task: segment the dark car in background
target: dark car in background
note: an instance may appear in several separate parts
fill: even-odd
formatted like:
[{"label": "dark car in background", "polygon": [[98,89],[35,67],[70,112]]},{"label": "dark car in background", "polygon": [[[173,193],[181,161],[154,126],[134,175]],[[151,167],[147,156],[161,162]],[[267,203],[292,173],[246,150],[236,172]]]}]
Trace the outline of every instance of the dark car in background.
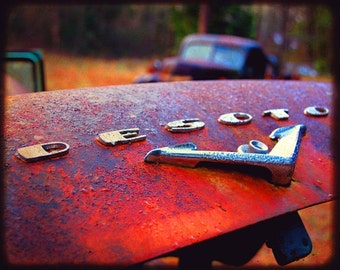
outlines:
[{"label": "dark car in background", "polygon": [[277,57],[266,55],[260,44],[254,40],[235,36],[210,34],[191,34],[184,38],[181,44],[177,57],[172,57],[161,60],[156,60],[149,69],[147,74],[136,78],[135,83],[168,81],[177,80],[179,77],[191,80],[205,80],[228,79],[264,79],[265,77],[276,78],[279,76]]}]

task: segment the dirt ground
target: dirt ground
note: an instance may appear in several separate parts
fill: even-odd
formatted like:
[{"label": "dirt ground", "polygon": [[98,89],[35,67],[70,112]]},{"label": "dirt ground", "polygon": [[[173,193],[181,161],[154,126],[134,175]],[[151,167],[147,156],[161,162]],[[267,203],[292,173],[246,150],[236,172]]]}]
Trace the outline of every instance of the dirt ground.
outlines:
[{"label": "dirt ground", "polygon": [[[45,69],[47,91],[56,90],[112,85],[128,84],[132,83],[136,76],[143,74],[152,60],[126,59],[112,60],[85,58],[78,58],[71,56],[52,54],[45,54]],[[305,209],[299,212],[313,242],[313,249],[310,255],[305,258],[291,264],[287,267],[308,267],[322,266],[326,264],[332,259],[335,254],[334,245],[334,237],[335,233],[334,226],[334,211],[335,203],[331,202]],[[271,268],[278,266],[270,249],[265,246],[263,246],[258,253],[246,266],[257,267],[267,266]],[[178,259],[172,258],[160,259],[148,263],[147,267],[155,269],[160,266],[176,265]],[[214,269],[232,269],[214,261]],[[330,81],[328,77],[324,78],[313,78],[313,80]]]},{"label": "dirt ground", "polygon": [[55,90],[60,90],[77,88],[103,86],[112,85],[131,84],[137,76],[144,74],[148,66],[153,61],[142,59],[121,59],[117,60],[97,59],[82,57],[78,57],[55,54],[45,54],[45,67],[46,87],[48,91]]},{"label": "dirt ground", "polygon": [[[46,87],[48,91],[55,90],[60,90],[77,88],[103,86],[112,85],[131,84],[137,76],[145,74],[147,69],[157,58],[151,59],[101,59],[86,57],[79,57],[49,53],[44,54],[45,66]],[[303,79],[330,82],[332,78],[329,76],[322,76],[317,77],[301,78]]]}]

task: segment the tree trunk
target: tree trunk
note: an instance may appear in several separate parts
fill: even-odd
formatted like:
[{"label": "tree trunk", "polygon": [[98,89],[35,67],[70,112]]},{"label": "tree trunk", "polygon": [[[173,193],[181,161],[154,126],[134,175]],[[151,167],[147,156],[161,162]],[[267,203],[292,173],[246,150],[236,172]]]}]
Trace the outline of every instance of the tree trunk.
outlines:
[{"label": "tree trunk", "polygon": [[200,33],[207,33],[208,29],[209,14],[210,8],[209,4],[201,4],[200,7],[199,14],[198,31]]},{"label": "tree trunk", "polygon": [[59,13],[59,9],[57,8],[53,8],[51,11],[51,24],[52,22],[51,29],[52,45],[52,49],[57,51],[60,50],[61,39],[60,36],[60,24]]}]

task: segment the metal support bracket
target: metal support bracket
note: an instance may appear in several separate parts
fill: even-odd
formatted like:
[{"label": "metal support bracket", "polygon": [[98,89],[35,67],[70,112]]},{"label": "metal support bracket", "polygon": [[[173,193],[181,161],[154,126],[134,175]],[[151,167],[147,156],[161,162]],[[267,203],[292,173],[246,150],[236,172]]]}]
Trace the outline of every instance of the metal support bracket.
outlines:
[{"label": "metal support bracket", "polygon": [[297,212],[293,212],[274,218],[268,222],[271,228],[268,228],[268,231],[271,232],[267,241],[266,244],[271,249],[278,264],[282,266],[298,260],[305,257],[311,253],[312,249],[312,242],[304,225],[298,213]]}]

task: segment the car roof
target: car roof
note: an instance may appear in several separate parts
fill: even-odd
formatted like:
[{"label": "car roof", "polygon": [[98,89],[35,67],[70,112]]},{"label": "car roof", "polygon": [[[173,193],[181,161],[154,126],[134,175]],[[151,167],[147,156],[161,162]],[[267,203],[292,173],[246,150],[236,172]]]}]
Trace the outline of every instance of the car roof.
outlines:
[{"label": "car roof", "polygon": [[242,47],[247,49],[256,47],[259,48],[261,47],[257,41],[248,38],[244,38],[242,37],[229,35],[211,34],[190,34],[184,38],[182,45],[184,45],[193,42],[201,42],[214,43],[223,44],[227,45],[232,46]]}]

